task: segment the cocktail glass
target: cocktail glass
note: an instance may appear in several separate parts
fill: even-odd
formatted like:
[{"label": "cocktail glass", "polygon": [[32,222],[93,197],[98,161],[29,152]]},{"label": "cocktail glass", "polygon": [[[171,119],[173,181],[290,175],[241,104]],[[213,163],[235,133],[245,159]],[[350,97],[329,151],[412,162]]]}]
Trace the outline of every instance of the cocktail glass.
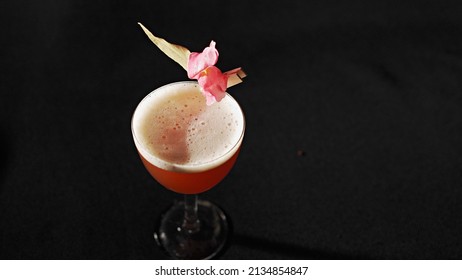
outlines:
[{"label": "cocktail glass", "polygon": [[137,150],[145,167],[155,180],[166,188],[184,195],[183,201],[176,202],[162,215],[157,231],[153,234],[159,245],[174,259],[210,259],[217,255],[223,248],[227,240],[229,227],[226,215],[219,207],[208,201],[198,199],[198,194],[207,191],[224,179],[233,166],[239,153],[245,130],[245,118],[238,104],[229,94],[220,102],[207,106],[197,83],[188,81],[168,84],[153,91],[140,102],[132,117],[132,133]]}]

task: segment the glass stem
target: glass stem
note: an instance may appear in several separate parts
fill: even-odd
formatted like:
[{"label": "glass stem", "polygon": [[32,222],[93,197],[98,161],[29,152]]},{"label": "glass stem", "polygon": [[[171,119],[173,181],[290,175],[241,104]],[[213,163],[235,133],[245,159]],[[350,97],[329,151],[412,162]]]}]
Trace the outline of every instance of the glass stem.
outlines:
[{"label": "glass stem", "polygon": [[185,212],[184,219],[182,227],[186,232],[190,234],[198,232],[200,228],[200,223],[198,217],[198,195],[196,194],[189,194],[184,195],[184,208]]}]

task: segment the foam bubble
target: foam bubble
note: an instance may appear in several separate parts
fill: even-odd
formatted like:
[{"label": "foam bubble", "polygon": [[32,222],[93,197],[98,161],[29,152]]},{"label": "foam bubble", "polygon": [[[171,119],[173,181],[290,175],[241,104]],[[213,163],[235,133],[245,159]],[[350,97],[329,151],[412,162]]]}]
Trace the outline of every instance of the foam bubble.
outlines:
[{"label": "foam bubble", "polygon": [[132,130],[136,145],[142,156],[155,165],[166,170],[180,170],[186,172],[197,172],[215,167],[223,163],[237,151],[241,143],[244,129],[244,118],[238,103],[228,94],[222,101],[207,107],[196,82],[180,82],[167,85],[154,91],[141,101],[134,113],[132,123]]}]

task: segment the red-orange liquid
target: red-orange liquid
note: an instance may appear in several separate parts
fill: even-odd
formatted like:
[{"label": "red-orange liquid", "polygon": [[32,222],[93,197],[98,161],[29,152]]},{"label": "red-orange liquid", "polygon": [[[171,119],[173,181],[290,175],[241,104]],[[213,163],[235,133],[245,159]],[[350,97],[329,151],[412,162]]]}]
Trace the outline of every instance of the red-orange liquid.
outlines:
[{"label": "red-orange liquid", "polygon": [[218,104],[207,106],[197,83],[181,82],[167,85],[156,90],[142,100],[135,111],[132,121],[132,130],[135,142],[143,163],[147,170],[161,185],[173,191],[184,194],[195,194],[203,192],[215,186],[229,173],[237,158],[244,131],[244,118],[237,102],[228,95]]},{"label": "red-orange liquid", "polygon": [[144,165],[148,171],[160,184],[169,189],[178,193],[187,194],[197,194],[209,190],[223,180],[224,178],[229,172],[233,166],[239,154],[239,149],[233,156],[223,164],[209,170],[195,173],[188,173],[169,171],[157,167],[149,162],[141,155],[140,156]]}]

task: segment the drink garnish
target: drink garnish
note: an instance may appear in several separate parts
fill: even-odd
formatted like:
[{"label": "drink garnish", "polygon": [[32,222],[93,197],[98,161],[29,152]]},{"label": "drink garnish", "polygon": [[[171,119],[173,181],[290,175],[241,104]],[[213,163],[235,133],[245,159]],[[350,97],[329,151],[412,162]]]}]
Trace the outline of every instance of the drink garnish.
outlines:
[{"label": "drink garnish", "polygon": [[240,67],[223,73],[215,65],[218,60],[219,53],[215,47],[216,43],[212,40],[209,46],[204,49],[201,53],[195,52],[191,52],[186,48],[182,46],[170,43],[163,39],[155,36],[145,27],[140,23],[138,23],[151,41],[163,52],[169,57],[183,67],[187,72],[189,79],[197,79],[199,85],[202,93],[206,98],[207,105],[211,105],[216,102],[219,102],[226,94],[226,89],[237,84],[241,83],[246,74]]}]

